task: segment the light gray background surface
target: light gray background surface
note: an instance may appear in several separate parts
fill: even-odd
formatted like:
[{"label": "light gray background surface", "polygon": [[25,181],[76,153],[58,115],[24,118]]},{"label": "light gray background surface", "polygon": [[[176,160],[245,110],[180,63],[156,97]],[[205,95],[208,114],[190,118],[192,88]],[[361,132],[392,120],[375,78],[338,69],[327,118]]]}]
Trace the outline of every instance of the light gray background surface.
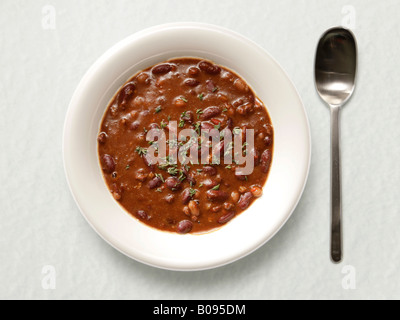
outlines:
[{"label": "light gray background surface", "polygon": [[[399,1],[355,0],[340,1],[302,0],[212,0],[140,0],[125,1],[87,0],[43,1],[1,0],[0,5],[0,216],[0,298],[5,299],[339,299],[400,298],[400,193],[400,142],[400,50]],[[287,72],[297,87],[309,116],[312,132],[313,152],[310,176],[304,195],[292,217],[276,237],[253,254],[235,263],[215,270],[191,273],[182,273],[159,270],[131,260],[110,247],[94,232],[81,215],[69,192],[63,170],[62,153],[62,135],[64,119],[71,96],[84,73],[103,52],[120,40],[135,32],[154,25],[178,21],[194,21],[212,23],[232,29],[255,41],[272,54]],[[343,205],[345,229],[345,258],[341,265],[333,265],[329,258],[329,112],[315,93],[313,79],[313,63],[316,44],[320,36],[328,27],[355,22],[353,29],[359,42],[359,76],[355,95],[342,114]],[[46,275],[41,273],[46,265],[54,266],[56,273],[56,289],[46,291],[41,283]],[[43,7],[50,4],[56,11],[56,30],[43,29]],[[342,283],[351,275],[347,270],[355,271],[356,289],[346,290]],[[355,21],[348,17],[349,4],[355,11]]]}]

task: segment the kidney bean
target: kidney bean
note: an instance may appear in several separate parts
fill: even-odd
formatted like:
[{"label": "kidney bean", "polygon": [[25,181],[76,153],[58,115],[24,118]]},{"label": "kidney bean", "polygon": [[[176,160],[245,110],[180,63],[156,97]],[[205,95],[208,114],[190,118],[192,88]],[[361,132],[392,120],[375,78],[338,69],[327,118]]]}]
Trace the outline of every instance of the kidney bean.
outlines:
[{"label": "kidney bean", "polygon": [[150,218],[148,214],[144,211],[143,210],[139,210],[136,212],[136,216],[143,220],[149,220]]},{"label": "kidney bean", "polygon": [[271,146],[273,141],[271,136],[269,135],[268,135],[264,138],[263,142],[264,140],[264,144],[266,147],[270,147]]},{"label": "kidney bean", "polygon": [[246,93],[249,91],[249,88],[245,82],[241,79],[236,79],[234,83],[235,88],[241,92]]},{"label": "kidney bean", "polygon": [[119,201],[120,199],[121,201],[122,195],[122,191],[123,193],[122,187],[117,185],[116,183],[113,183],[111,187],[111,192],[115,200]]},{"label": "kidney bean", "polygon": [[124,106],[129,102],[129,100],[134,92],[136,88],[136,86],[133,82],[129,82],[131,83],[126,84],[121,91],[118,96],[118,101],[119,105],[123,107]]},{"label": "kidney bean", "polygon": [[238,107],[237,106],[236,112],[240,114],[241,115],[246,115],[250,113],[254,110],[254,105],[251,103],[247,103],[242,105]]},{"label": "kidney bean", "polygon": [[189,123],[192,123],[194,119],[194,113],[191,111],[186,111],[185,113],[181,115],[181,119]]},{"label": "kidney bean", "polygon": [[133,106],[138,109],[142,107],[144,105],[145,101],[144,97],[138,96],[133,100]]},{"label": "kidney bean", "polygon": [[214,180],[210,179],[207,179],[202,182],[202,183],[205,187],[209,189],[212,188],[216,187],[218,184],[218,182]]},{"label": "kidney bean", "polygon": [[211,212],[216,213],[222,210],[222,206],[220,204],[219,206],[215,206],[210,209]]},{"label": "kidney bean", "polygon": [[179,97],[175,99],[174,104],[177,107],[184,107],[188,104],[185,101],[180,98],[182,97]]},{"label": "kidney bean", "polygon": [[194,178],[192,174],[190,174],[186,176],[186,180],[188,181],[191,186],[195,186],[197,182],[195,178]]},{"label": "kidney bean", "polygon": [[211,80],[207,80],[206,83],[206,87],[210,93],[214,93],[216,91],[216,87],[215,83]]},{"label": "kidney bean", "polygon": [[206,61],[201,61],[198,66],[203,71],[204,71],[209,74],[214,75],[218,74],[221,72],[221,68]]},{"label": "kidney bean", "polygon": [[170,194],[168,195],[164,198],[166,202],[170,204],[174,201],[175,197],[174,195]]},{"label": "kidney bean", "polygon": [[201,125],[201,129],[204,130],[210,130],[210,131],[214,129],[215,129],[214,125],[208,122],[202,122]]},{"label": "kidney bean", "polygon": [[260,163],[260,152],[256,149],[252,149],[250,152],[251,156],[252,155],[254,159],[254,166],[258,166]]},{"label": "kidney bean", "polygon": [[184,85],[191,87],[195,87],[199,85],[201,83],[197,80],[192,78],[189,78],[184,81]]},{"label": "kidney bean", "polygon": [[192,198],[192,196],[190,194],[190,188],[186,188],[182,193],[182,204],[187,205],[190,201]]},{"label": "kidney bean", "polygon": [[239,200],[238,205],[240,209],[244,210],[248,208],[250,204],[251,199],[253,198],[253,194],[251,192],[247,192],[243,194],[242,195]]},{"label": "kidney bean", "polygon": [[269,124],[264,124],[263,127],[265,130],[267,135],[268,135],[272,136],[273,134],[273,129],[271,125]]},{"label": "kidney bean", "polygon": [[144,172],[144,169],[140,169],[136,172],[135,176],[136,180],[143,182],[147,179],[149,175],[148,174]]},{"label": "kidney bean", "polygon": [[102,170],[103,168],[104,172],[109,173],[109,174],[114,172],[116,165],[113,157],[107,154],[104,154],[102,157]]},{"label": "kidney bean", "polygon": [[156,66],[152,69],[152,73],[156,75],[164,74],[169,73],[172,69],[172,65],[170,64],[161,64]]},{"label": "kidney bean", "polygon": [[181,186],[180,185],[180,181],[175,177],[170,177],[166,179],[165,182],[166,187],[173,191],[175,191],[179,190]]},{"label": "kidney bean", "polygon": [[229,194],[223,191],[219,190],[208,190],[207,192],[207,196],[208,200],[213,201],[219,202],[223,202],[229,198]]},{"label": "kidney bean", "polygon": [[185,234],[189,233],[192,229],[193,227],[193,223],[191,221],[187,220],[184,220],[180,222],[177,227],[177,232],[180,234]]},{"label": "kidney bean", "polygon": [[207,166],[203,167],[203,173],[207,174],[209,176],[213,176],[217,175],[218,172],[216,168],[211,166]]},{"label": "kidney bean", "polygon": [[217,97],[220,101],[225,102],[229,101],[228,100],[228,97],[224,94],[220,93],[218,93]]},{"label": "kidney bean", "polygon": [[222,216],[218,219],[218,223],[221,224],[225,224],[234,218],[235,214],[234,212],[228,212],[228,213]]},{"label": "kidney bean", "polygon": [[245,103],[245,102],[244,98],[240,97],[242,98],[239,98],[232,102],[233,107],[236,108],[237,108]]},{"label": "kidney bean", "polygon": [[191,215],[189,207],[185,206],[183,209],[183,211],[185,215],[190,217]]},{"label": "kidney bean", "polygon": [[141,72],[137,77],[138,82],[141,84],[148,84],[150,79],[149,78],[149,74],[145,72]]},{"label": "kidney bean", "polygon": [[261,167],[263,172],[266,173],[270,170],[269,169],[271,162],[271,153],[270,149],[267,149],[262,153],[261,158]]},{"label": "kidney bean", "polygon": [[234,207],[234,205],[232,203],[226,202],[224,204],[224,209],[227,211],[231,211]]},{"label": "kidney bean", "polygon": [[151,123],[149,126],[150,130],[160,129],[160,126],[156,123]]},{"label": "kidney bean", "polygon": [[192,200],[191,200],[188,205],[188,206],[190,210],[192,215],[198,217],[200,214],[200,210],[199,206],[196,201]]},{"label": "kidney bean", "polygon": [[108,136],[107,135],[105,132],[101,132],[98,137],[98,139],[97,139],[100,144],[105,144],[106,141]]},{"label": "kidney bean", "polygon": [[250,189],[252,190],[250,190],[253,195],[253,196],[257,198],[262,196],[263,192],[263,190],[259,187],[255,186]]},{"label": "kidney bean", "polygon": [[200,70],[196,67],[190,67],[187,72],[192,76],[197,76],[200,72]]},{"label": "kidney bean", "polygon": [[153,179],[149,181],[148,185],[149,189],[154,189],[160,187],[162,184],[162,180],[158,177],[154,177]]},{"label": "kidney bean", "polygon": [[141,118],[147,117],[150,113],[150,111],[148,110],[144,110],[139,113],[139,114]]},{"label": "kidney bean", "polygon": [[237,203],[240,197],[240,194],[238,192],[234,191],[231,193],[231,198],[235,204],[236,203]]},{"label": "kidney bean", "polygon": [[221,108],[218,106],[213,106],[206,108],[201,115],[201,120],[209,120],[215,117],[220,115],[222,112]]},{"label": "kidney bean", "polygon": [[133,121],[135,122],[131,122],[128,127],[129,129],[133,131],[137,130],[140,126],[140,122],[138,121]]},{"label": "kidney bean", "polygon": [[242,194],[246,192],[247,190],[248,189],[244,186],[240,186],[238,190],[240,194],[241,193]]}]

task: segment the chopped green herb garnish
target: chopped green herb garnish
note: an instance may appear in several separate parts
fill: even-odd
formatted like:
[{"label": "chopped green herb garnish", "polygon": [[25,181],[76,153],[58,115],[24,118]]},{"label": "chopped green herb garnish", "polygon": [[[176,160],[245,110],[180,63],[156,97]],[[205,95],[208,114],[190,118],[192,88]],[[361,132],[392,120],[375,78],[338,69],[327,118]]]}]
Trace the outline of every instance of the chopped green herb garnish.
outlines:
[{"label": "chopped green herb garnish", "polygon": [[204,185],[202,182],[199,186],[199,188],[202,188]]},{"label": "chopped green herb garnish", "polygon": [[185,120],[181,119],[179,123],[179,128],[183,128],[185,124]]},{"label": "chopped green herb garnish", "polygon": [[233,130],[233,134],[235,135],[239,135],[241,133],[241,129],[239,127],[235,127]]},{"label": "chopped green herb garnish", "polygon": [[160,174],[155,174],[156,178],[157,176],[164,184],[165,181],[162,175]]},{"label": "chopped green herb garnish", "polygon": [[216,190],[215,191],[220,189],[220,185],[218,185],[213,188],[212,189],[212,190]]},{"label": "chopped green herb garnish", "polygon": [[141,147],[137,147],[136,150],[136,151],[139,155],[140,156],[146,155],[147,153],[147,149]]},{"label": "chopped green herb garnish", "polygon": [[182,95],[181,100],[184,101],[186,103],[189,101],[184,97]]},{"label": "chopped green herb garnish", "polygon": [[221,122],[220,124],[214,126],[214,127],[216,130],[220,130],[221,126]]},{"label": "chopped green herb garnish", "polygon": [[202,92],[201,95],[200,93],[198,97],[200,100],[201,101],[205,100],[204,99],[204,95]]},{"label": "chopped green herb garnish", "polygon": [[130,169],[130,165],[127,165],[125,169],[128,170]]},{"label": "chopped green herb garnish", "polygon": [[162,189],[161,188],[157,188],[159,189],[156,189],[156,192],[162,193]]},{"label": "chopped green herb garnish", "polygon": [[229,110],[226,108],[224,108],[222,112],[227,112]]},{"label": "chopped green herb garnish", "polygon": [[162,111],[162,110],[161,106],[158,106],[155,110],[155,112],[156,114]]},{"label": "chopped green herb garnish", "polygon": [[191,198],[198,192],[194,189],[190,188],[189,190],[189,194]]},{"label": "chopped green herb garnish", "polygon": [[215,87],[212,92],[214,93],[218,91],[220,89],[217,87]]},{"label": "chopped green herb garnish", "polygon": [[163,121],[161,121],[160,125],[161,129],[163,129],[167,127],[167,123],[166,123]]},{"label": "chopped green herb garnish", "polygon": [[231,170],[229,169],[232,169],[232,166],[229,165],[224,168]]},{"label": "chopped green herb garnish", "polygon": [[180,171],[180,174],[178,178],[179,181],[182,182],[186,179],[186,175],[182,172],[184,171]]},{"label": "chopped green herb garnish", "polygon": [[201,169],[197,169],[198,174],[199,173],[203,172],[203,170]]},{"label": "chopped green herb garnish", "polygon": [[200,134],[201,122],[198,122],[194,124],[195,130],[199,136]]},{"label": "chopped green herb garnish", "polygon": [[174,176],[178,174],[178,169],[174,167],[169,167],[167,171],[169,174]]}]

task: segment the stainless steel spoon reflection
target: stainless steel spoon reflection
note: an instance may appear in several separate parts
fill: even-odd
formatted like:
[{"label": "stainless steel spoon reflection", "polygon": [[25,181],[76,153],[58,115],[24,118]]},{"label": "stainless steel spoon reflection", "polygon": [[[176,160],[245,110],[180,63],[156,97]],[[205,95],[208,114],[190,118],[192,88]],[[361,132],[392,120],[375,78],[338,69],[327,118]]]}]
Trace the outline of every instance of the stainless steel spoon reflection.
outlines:
[{"label": "stainless steel spoon reflection", "polygon": [[331,258],[333,262],[337,263],[341,262],[343,256],[342,243],[342,216],[341,193],[341,176],[340,153],[340,126],[339,119],[341,107],[350,99],[354,91],[356,78],[357,64],[357,44],[353,33],[346,29],[338,27],[330,29],[324,33],[319,42],[315,60],[315,81],[317,91],[322,99],[330,106],[331,114],[331,223]]}]

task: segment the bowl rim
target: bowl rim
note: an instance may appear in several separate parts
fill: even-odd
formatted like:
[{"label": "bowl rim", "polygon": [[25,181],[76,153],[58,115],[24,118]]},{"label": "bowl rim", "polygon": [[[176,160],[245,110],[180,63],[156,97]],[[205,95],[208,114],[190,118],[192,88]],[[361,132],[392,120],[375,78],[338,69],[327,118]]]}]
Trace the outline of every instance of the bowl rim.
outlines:
[{"label": "bowl rim", "polygon": [[[297,207],[306,187],[309,176],[311,164],[312,150],[311,129],[308,115],[298,91],[289,77],[285,70],[270,53],[253,41],[238,33],[227,28],[212,24],[195,22],[177,22],[157,25],[139,31],[119,41],[103,53],[91,66],[86,72],[78,84],[73,94],[67,109],[63,130],[62,147],[63,167],[67,182],[68,187],[76,205],[87,222],[98,235],[112,247],[126,256],[137,261],[150,266],[162,269],[176,271],[196,271],[207,270],[223,266],[232,263],[249,255],[271,240],[281,229],[288,221]],[[173,267],[170,265],[164,265],[133,256],[117,246],[100,231],[89,219],[89,218],[82,208],[76,196],[74,187],[71,182],[66,156],[65,146],[66,144],[72,109],[75,101],[81,93],[80,89],[87,81],[95,70],[103,64],[107,59],[126,45],[136,39],[150,35],[168,29],[177,29],[179,28],[200,29],[209,31],[218,32],[231,36],[247,44],[269,59],[280,70],[295,94],[298,101],[301,106],[305,121],[307,133],[307,141],[308,153],[306,154],[307,160],[307,167],[305,171],[303,183],[297,197],[292,203],[291,209],[279,227],[272,233],[261,243],[246,252],[235,257],[196,268],[188,268],[176,265]]]}]

